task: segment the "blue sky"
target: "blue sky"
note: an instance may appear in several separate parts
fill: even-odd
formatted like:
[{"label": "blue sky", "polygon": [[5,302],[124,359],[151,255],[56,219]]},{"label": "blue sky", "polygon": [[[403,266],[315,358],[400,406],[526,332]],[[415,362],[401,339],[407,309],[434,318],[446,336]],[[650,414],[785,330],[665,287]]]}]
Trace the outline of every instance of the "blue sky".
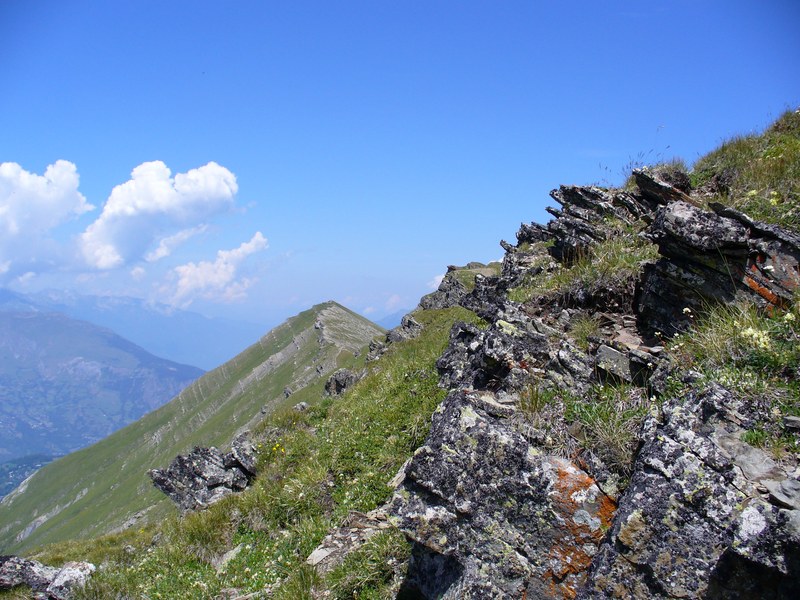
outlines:
[{"label": "blue sky", "polygon": [[273,324],[317,302],[334,299],[373,318],[413,306],[448,265],[500,258],[499,239],[513,240],[520,222],[547,222],[548,191],[562,183],[621,183],[626,164],[683,156],[689,163],[731,135],[759,130],[785,110],[800,105],[800,3],[693,0],[669,2],[424,1],[262,2],[147,1],[107,2],[3,0],[0,9],[0,284],[21,292],[52,288],[143,297],[202,312]]}]

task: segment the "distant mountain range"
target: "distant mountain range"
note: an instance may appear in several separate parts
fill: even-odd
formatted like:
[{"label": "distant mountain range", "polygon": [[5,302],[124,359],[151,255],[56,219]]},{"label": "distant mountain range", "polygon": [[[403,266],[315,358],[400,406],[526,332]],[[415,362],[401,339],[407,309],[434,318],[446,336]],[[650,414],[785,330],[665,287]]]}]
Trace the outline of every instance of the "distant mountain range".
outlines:
[{"label": "distant mountain range", "polygon": [[0,489],[17,482],[18,478],[49,457],[63,455],[93,443],[164,404],[203,373],[201,369],[158,358],[138,346],[107,329],[57,313],[33,312],[20,305],[21,312],[0,311],[0,475]]},{"label": "distant mountain range", "polygon": [[32,294],[23,294],[0,288],[0,312],[56,312],[106,328],[131,341],[153,354],[179,363],[191,365],[210,370],[223,363],[254,342],[270,328],[270,324],[257,324],[231,319],[209,318],[194,312],[177,309],[164,304],[152,303],[136,298],[120,296],[102,296],[82,295],[66,291],[48,290]]}]

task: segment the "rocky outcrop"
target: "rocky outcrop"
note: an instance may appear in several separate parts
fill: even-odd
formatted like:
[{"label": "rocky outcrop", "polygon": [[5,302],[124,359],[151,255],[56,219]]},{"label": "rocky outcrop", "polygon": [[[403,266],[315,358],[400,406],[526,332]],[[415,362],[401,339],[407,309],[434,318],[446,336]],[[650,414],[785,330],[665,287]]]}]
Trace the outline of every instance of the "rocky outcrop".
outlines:
[{"label": "rocky outcrop", "polygon": [[388,343],[396,343],[396,342],[417,337],[422,330],[422,325],[409,314],[402,317],[401,324],[397,327],[389,331],[386,338]]},{"label": "rocky outcrop", "polygon": [[1,556],[0,561],[0,591],[11,590],[20,586],[27,586],[32,590],[34,598],[53,600],[67,600],[72,597],[72,590],[85,584],[88,579],[95,570],[95,566],[90,563],[82,562],[68,562],[60,568],[47,566],[37,561],[13,556]]},{"label": "rocky outcrop", "polygon": [[800,588],[800,486],[796,473],[789,473],[764,451],[742,442],[741,437],[755,412],[732,392],[714,384],[666,401],[661,419],[653,415],[644,423],[645,442],[638,456],[630,484],[622,498],[609,538],[596,559],[583,598],[781,598],[795,598]]},{"label": "rocky outcrop", "polygon": [[423,309],[442,309],[459,305],[461,301],[468,292],[466,286],[458,280],[455,274],[457,267],[450,266],[438,287],[437,290],[425,296],[420,300],[419,307]]},{"label": "rocky outcrop", "polygon": [[187,455],[179,455],[170,464],[167,469],[151,469],[148,473],[156,488],[168,495],[183,513],[205,508],[232,493],[244,490],[256,473],[257,455],[247,433],[235,438],[230,452],[224,454],[214,447],[206,448],[196,447]]},{"label": "rocky outcrop", "polygon": [[659,209],[647,234],[658,246],[663,258],[647,269],[643,278],[638,305],[638,315],[643,328],[668,334],[686,329],[690,323],[686,307],[697,314],[710,303],[728,302],[744,297],[764,308],[784,307],[791,302],[793,292],[800,287],[800,236],[770,225],[752,220],[740,212],[718,205],[713,205],[713,213],[678,200]]},{"label": "rocky outcrop", "polygon": [[337,396],[341,394],[361,379],[365,375],[365,371],[354,371],[344,368],[336,371],[332,374],[326,382],[324,387],[326,396]]},{"label": "rocky outcrop", "polygon": [[[679,388],[666,382],[680,372],[654,334],[681,331],[688,325],[687,308],[695,315],[710,304],[746,297],[767,310],[788,305],[800,284],[800,246],[795,235],[715,204],[712,211],[697,208],[685,175],[644,169],[633,172],[638,189],[628,192],[565,185],[551,194],[562,207],[549,212],[556,218],[546,226],[522,225],[516,247],[506,243],[502,271],[497,277],[476,277],[475,288],[459,301],[486,321],[485,327],[459,322],[452,327],[449,346],[437,362],[441,385],[450,392],[435,414],[428,439],[399,474],[401,480],[389,509],[392,522],[414,542],[403,591],[409,598],[791,598],[800,590],[800,477],[795,456],[779,461],[741,440],[744,432],[754,426],[767,407],[736,395],[736,391],[690,374]],[[521,304],[509,300],[508,291],[575,259],[592,255],[596,245],[614,235],[615,228],[648,224],[646,236],[658,246],[662,258],[644,266],[628,288],[561,299],[546,295]],[[652,406],[628,450],[613,461],[606,452],[583,442],[591,432],[569,415],[559,394],[568,393],[574,413],[599,384],[625,384],[629,401]],[[597,329],[578,345],[572,331],[578,320],[590,316]],[[783,422],[787,432],[796,432],[794,420]],[[662,408],[649,399],[662,394]]]}]

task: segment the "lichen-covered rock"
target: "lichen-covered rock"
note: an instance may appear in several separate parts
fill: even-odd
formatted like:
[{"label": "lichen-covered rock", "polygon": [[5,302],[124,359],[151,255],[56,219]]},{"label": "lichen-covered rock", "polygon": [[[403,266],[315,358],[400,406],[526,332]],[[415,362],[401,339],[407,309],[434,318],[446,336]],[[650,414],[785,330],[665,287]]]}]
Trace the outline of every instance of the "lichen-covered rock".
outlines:
[{"label": "lichen-covered rock", "polygon": [[148,473],[156,488],[168,495],[183,513],[205,508],[232,493],[244,490],[256,472],[256,452],[247,434],[241,434],[234,442],[231,452],[224,454],[214,447],[206,448],[196,447],[187,455],[179,455],[172,461],[167,469],[152,469]]},{"label": "lichen-covered rock", "polygon": [[[393,499],[390,511],[393,522],[424,550],[415,549],[415,560],[410,564],[406,589],[425,598],[461,599],[496,598],[571,598],[584,582],[588,568],[614,513],[614,504],[584,471],[562,457],[542,454],[504,419],[514,411],[489,392],[451,392],[434,416],[430,435],[405,468],[404,479]],[[442,580],[434,581],[445,570],[451,581],[442,590]]]},{"label": "lichen-covered rock", "polygon": [[699,314],[709,303],[730,302],[738,298],[746,298],[765,308],[784,306],[791,302],[794,291],[800,288],[800,237],[776,227],[754,221],[739,212],[715,204],[715,212],[706,211],[679,200],[659,209],[647,234],[658,246],[663,258],[647,268],[644,274],[636,308],[642,329],[670,334],[687,329],[690,323],[686,307]]},{"label": "lichen-covered rock", "polygon": [[76,587],[84,585],[96,568],[93,564],[85,562],[67,562],[60,568],[48,566],[36,561],[13,556],[1,556],[0,561],[0,590],[11,590],[19,586],[27,586],[36,593],[35,597],[47,598],[51,600],[67,600],[72,597],[72,592]]},{"label": "lichen-covered rock", "polygon": [[414,338],[418,336],[422,330],[422,325],[409,314],[402,317],[400,325],[387,333],[387,342],[392,343]]},{"label": "lichen-covered rock", "polygon": [[767,454],[740,441],[752,411],[730,391],[713,384],[704,389],[690,391],[686,396],[669,399],[664,405],[662,421],[652,415],[645,424],[646,441],[637,458],[630,485],[622,497],[607,543],[603,544],[581,598],[795,598],[800,586],[800,513],[775,502],[758,490],[766,479],[789,477]]},{"label": "lichen-covered rock", "polygon": [[342,368],[335,371],[325,383],[325,393],[329,396],[337,396],[342,394],[346,390],[357,382],[364,376],[365,372],[356,372],[346,368]]},{"label": "lichen-covered rock", "polygon": [[59,570],[58,568],[47,566],[37,561],[22,558],[15,556],[0,556],[0,590],[8,590],[21,585],[26,585],[35,590],[44,591],[55,577]]},{"label": "lichen-covered rock", "polygon": [[419,303],[419,307],[423,309],[442,309],[459,305],[464,296],[468,293],[466,286],[455,276],[456,267],[449,267],[447,272],[440,283],[436,291],[422,297]]},{"label": "lichen-covered rock", "polygon": [[52,581],[46,588],[46,592],[49,598],[53,600],[69,600],[72,596],[72,590],[76,588],[84,585],[95,571],[95,567],[92,563],[70,561],[64,564]]}]

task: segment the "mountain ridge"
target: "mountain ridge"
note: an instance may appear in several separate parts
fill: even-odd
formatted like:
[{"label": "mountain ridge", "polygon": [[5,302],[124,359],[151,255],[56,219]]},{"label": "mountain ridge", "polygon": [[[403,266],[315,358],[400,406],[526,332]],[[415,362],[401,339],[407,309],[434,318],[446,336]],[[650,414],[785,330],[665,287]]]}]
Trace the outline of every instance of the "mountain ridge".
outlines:
[{"label": "mountain ridge", "polygon": [[[263,414],[289,402],[295,403],[308,386],[322,389],[324,376],[342,364],[354,362],[371,339],[383,330],[331,300],[316,306],[291,318],[230,360],[197,380],[165,405],[90,447],[64,457],[46,466],[26,481],[24,489],[12,493],[0,503],[0,545],[10,550],[74,535],[98,534],[123,525],[126,520],[141,518],[155,506],[165,510],[165,505],[146,477],[146,469],[159,467],[196,444],[225,444]],[[95,482],[105,477],[116,480],[111,490],[99,490]],[[89,520],[84,512],[90,505],[92,514]]]}]

